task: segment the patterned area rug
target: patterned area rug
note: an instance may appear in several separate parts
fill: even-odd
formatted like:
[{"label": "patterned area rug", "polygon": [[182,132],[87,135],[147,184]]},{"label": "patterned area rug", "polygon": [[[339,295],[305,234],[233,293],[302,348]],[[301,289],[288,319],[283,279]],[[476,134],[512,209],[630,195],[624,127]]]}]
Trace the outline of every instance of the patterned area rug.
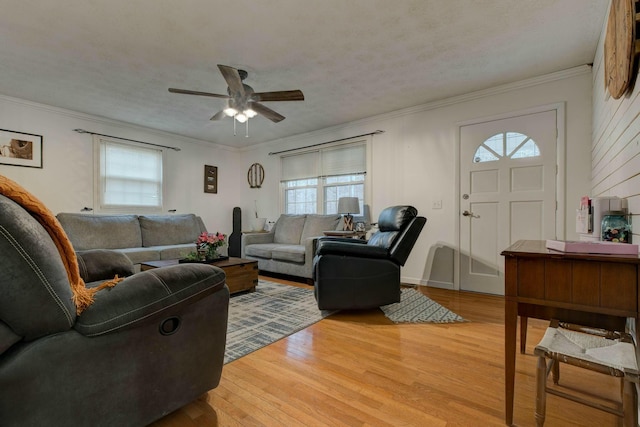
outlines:
[{"label": "patterned area rug", "polygon": [[404,287],[401,291],[401,302],[383,306],[380,308],[389,319],[396,323],[441,323],[464,322],[465,319],[422,294],[417,290]]},{"label": "patterned area rug", "polygon": [[333,311],[319,311],[312,290],[260,280],[255,292],[233,296],[230,300],[226,348],[224,364],[228,363],[307,327],[330,315]]}]

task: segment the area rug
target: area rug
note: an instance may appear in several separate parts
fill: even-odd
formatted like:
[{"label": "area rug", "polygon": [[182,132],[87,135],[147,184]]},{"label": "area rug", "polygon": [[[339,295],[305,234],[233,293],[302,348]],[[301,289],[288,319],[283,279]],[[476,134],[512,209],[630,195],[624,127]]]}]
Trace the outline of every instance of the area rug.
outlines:
[{"label": "area rug", "polygon": [[380,307],[386,316],[395,323],[441,323],[464,322],[465,319],[434,301],[427,297],[417,290],[404,287],[401,291],[401,302]]},{"label": "area rug", "polygon": [[224,363],[228,363],[303,329],[330,315],[333,311],[319,311],[312,289],[289,286],[263,280],[260,279],[255,292],[242,294],[230,298],[226,348]]}]

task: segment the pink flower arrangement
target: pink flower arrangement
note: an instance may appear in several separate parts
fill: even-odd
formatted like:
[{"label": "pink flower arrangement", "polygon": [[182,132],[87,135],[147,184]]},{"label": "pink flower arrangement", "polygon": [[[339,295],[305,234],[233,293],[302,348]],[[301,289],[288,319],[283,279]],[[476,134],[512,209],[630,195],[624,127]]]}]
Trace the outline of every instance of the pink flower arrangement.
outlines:
[{"label": "pink flower arrangement", "polygon": [[206,258],[209,259],[217,258],[218,256],[217,250],[225,245],[227,236],[224,234],[218,232],[212,233],[203,232],[203,233],[199,235],[196,241],[196,245],[199,253],[206,253]]}]

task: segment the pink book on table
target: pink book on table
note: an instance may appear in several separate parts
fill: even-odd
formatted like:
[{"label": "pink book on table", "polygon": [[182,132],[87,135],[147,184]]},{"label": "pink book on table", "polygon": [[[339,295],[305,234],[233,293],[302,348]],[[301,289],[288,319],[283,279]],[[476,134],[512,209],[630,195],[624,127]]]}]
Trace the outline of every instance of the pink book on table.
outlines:
[{"label": "pink book on table", "polygon": [[638,245],[634,244],[609,242],[600,241],[596,242],[579,241],[546,240],[546,248],[562,252],[584,253],[603,254],[636,255],[638,255]]}]

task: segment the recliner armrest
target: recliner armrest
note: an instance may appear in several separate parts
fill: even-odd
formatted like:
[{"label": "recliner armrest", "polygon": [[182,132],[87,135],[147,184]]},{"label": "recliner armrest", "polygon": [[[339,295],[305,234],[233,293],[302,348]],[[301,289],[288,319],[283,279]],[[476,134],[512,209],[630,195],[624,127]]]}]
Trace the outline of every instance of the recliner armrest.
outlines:
[{"label": "recliner armrest", "polygon": [[112,279],[117,275],[120,277],[127,277],[133,275],[135,271],[134,265],[127,256],[120,252],[111,250],[98,249],[81,251],[76,253],[79,265],[80,275],[86,283]]},{"label": "recliner armrest", "polygon": [[342,242],[347,243],[362,244],[366,244],[367,240],[360,239],[356,239],[349,237],[339,237],[329,236],[319,237],[319,241],[325,241]]},{"label": "recliner armrest", "polygon": [[384,259],[389,258],[389,251],[385,248],[375,246],[371,246],[357,242],[357,240],[352,242],[346,242],[339,240],[326,240],[322,239],[318,242],[318,246],[316,254],[317,256],[326,255],[337,255]]},{"label": "recliner armrest", "polygon": [[77,331],[86,336],[96,336],[134,326],[141,322],[150,320],[171,309],[172,313],[180,312],[183,306],[187,306],[213,293],[220,291],[225,292],[228,300],[229,291],[225,284],[225,274],[223,270],[215,266],[203,264],[182,264],[145,271],[129,277],[112,288],[103,289],[95,294],[95,301],[78,317],[74,327]]}]

